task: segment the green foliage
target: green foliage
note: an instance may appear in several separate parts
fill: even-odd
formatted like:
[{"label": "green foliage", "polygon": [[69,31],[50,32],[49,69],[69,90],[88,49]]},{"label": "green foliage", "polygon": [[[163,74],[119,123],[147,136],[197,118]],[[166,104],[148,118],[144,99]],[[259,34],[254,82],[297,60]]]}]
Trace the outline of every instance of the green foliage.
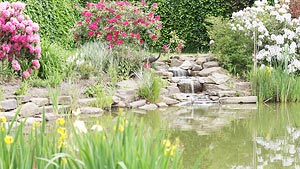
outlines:
[{"label": "green foliage", "polygon": [[145,71],[139,78],[140,78],[140,82],[139,91],[138,95],[141,97],[146,99],[151,102],[157,102],[159,99],[161,88],[165,85],[163,80],[153,72],[149,71]]},{"label": "green foliage", "polygon": [[11,81],[15,77],[15,73],[17,73],[13,71],[11,64],[8,60],[1,60],[0,65],[0,84]]},{"label": "green foliage", "polygon": [[251,72],[251,76],[250,79],[253,85],[253,89],[254,93],[258,96],[260,102],[274,101],[277,102],[299,102],[300,100],[300,92],[299,94],[300,86],[300,77],[298,76],[292,75],[287,73],[287,72],[280,68],[275,69],[275,68],[271,69],[271,68],[267,66],[267,67]]},{"label": "green foliage", "polygon": [[96,100],[89,103],[90,106],[101,108],[109,108],[110,110],[112,103],[113,105],[112,92],[109,90],[105,90],[102,86],[96,85],[88,87],[85,91],[85,94],[89,97],[96,97]]},{"label": "green foliage", "polygon": [[232,74],[241,76],[242,77],[246,77],[251,69],[253,63],[252,61],[253,45],[253,41],[240,32],[233,31],[229,25],[229,21],[220,17],[211,17],[206,20],[211,24],[207,24],[208,32],[210,38],[215,40],[210,44],[211,52],[216,55],[221,66],[228,70]]},{"label": "green foliage", "polygon": [[71,69],[69,65],[69,63],[67,63],[66,58],[74,52],[70,50],[66,50],[60,46],[56,44],[51,44],[48,40],[44,39],[41,44],[42,50],[42,56],[40,60],[40,64],[41,66],[38,73],[30,78],[30,84],[33,86],[49,86],[54,87],[58,85],[71,73]]},{"label": "green foliage", "polygon": [[[26,14],[28,14],[33,21],[39,24],[40,28],[39,32],[43,38],[47,38],[52,43],[57,43],[65,48],[69,48],[74,46],[74,39],[72,34],[70,30],[75,23],[79,15],[73,6],[76,1],[70,0],[18,0],[19,1],[26,3]],[[13,1],[18,1],[16,0],[12,0]]]},{"label": "green foliage", "polygon": [[19,85],[18,89],[15,91],[15,95],[26,95],[28,88],[28,84],[27,80],[24,80],[20,82]]},{"label": "green foliage", "polygon": [[157,14],[161,16],[161,20],[163,23],[163,27],[161,31],[162,37],[158,43],[156,47],[159,49],[163,44],[167,44],[170,38],[170,31],[176,31],[180,38],[186,41],[186,46],[185,51],[191,52],[204,51],[208,50],[209,37],[205,25],[205,18],[212,16],[222,16],[228,19],[233,11],[237,11],[254,3],[250,0],[243,1],[231,0],[197,0],[193,1],[189,0],[182,0],[178,1],[170,0],[149,0],[146,2],[150,3],[157,2],[158,4],[158,9]]}]

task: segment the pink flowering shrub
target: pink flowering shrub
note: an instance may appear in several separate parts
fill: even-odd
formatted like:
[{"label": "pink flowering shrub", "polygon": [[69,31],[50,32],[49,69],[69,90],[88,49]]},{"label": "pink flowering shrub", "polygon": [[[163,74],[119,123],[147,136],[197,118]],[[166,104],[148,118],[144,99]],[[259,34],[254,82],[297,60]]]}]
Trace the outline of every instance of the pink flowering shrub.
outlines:
[{"label": "pink flowering shrub", "polygon": [[[113,48],[116,46],[125,44],[142,45],[145,43],[155,42],[160,36],[160,31],[162,24],[160,20],[160,16],[154,14],[158,7],[156,2],[150,6],[143,0],[137,3],[133,3],[125,1],[112,1],[106,2],[102,0],[101,2],[97,3],[87,3],[85,8],[81,9],[81,17],[75,26],[75,35],[76,42],[80,43],[84,43],[88,41],[94,41],[99,40],[103,42],[107,42],[109,48]],[[75,7],[79,8],[78,6]]]},{"label": "pink flowering shrub", "polygon": [[25,4],[20,2],[15,2],[11,3],[7,2],[0,2],[0,35],[1,39],[0,54],[0,59],[3,63],[3,61],[8,60],[9,66],[21,76],[24,78],[28,78],[32,72],[32,69],[39,69],[40,65],[39,60],[41,56],[40,37],[38,33],[39,28],[38,24],[33,22],[30,18],[22,13],[25,9]]}]

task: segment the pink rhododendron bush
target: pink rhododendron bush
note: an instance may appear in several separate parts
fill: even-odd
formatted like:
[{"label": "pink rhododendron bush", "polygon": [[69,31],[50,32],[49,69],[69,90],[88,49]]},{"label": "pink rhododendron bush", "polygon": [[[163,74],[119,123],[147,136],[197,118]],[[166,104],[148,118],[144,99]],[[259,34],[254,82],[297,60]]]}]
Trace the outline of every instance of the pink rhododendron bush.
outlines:
[{"label": "pink rhododendron bush", "polygon": [[80,21],[78,21],[75,27],[75,38],[78,43],[84,43],[90,41],[99,41],[107,43],[108,47],[112,49],[117,46],[123,45],[144,46],[142,45],[155,42],[160,36],[160,30],[162,25],[160,21],[160,16],[154,14],[158,6],[155,2],[149,7],[145,1],[134,3],[123,1],[112,1],[107,2],[102,0],[101,2],[97,3],[87,3],[85,8],[81,9],[81,16]]},{"label": "pink rhododendron bush", "polygon": [[22,14],[25,9],[25,4],[20,2],[8,3],[10,2],[0,2],[0,33],[1,41],[0,56],[0,60],[4,63],[6,60],[9,65],[16,73],[24,78],[28,78],[33,72],[33,70],[39,69],[40,65],[39,60],[41,56],[40,37],[38,33],[39,28],[38,24],[33,22],[28,16]]},{"label": "pink rhododendron bush", "polygon": [[267,0],[263,0],[261,1],[256,1],[254,7],[248,7],[240,12],[233,13],[231,23],[230,25],[233,31],[239,32],[252,39],[254,43],[254,59],[262,68],[266,65],[270,67],[285,66],[286,71],[290,73],[300,73],[300,22],[299,18],[292,18],[292,13],[291,15],[288,2],[280,4],[276,2],[274,6],[268,5]]}]

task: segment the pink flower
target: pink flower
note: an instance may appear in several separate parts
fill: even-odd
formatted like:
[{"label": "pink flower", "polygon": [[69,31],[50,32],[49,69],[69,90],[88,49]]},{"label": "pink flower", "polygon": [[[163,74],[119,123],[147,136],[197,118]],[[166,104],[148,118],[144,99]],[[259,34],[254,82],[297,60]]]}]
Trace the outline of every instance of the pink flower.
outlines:
[{"label": "pink flower", "polygon": [[177,48],[181,50],[183,47],[180,43],[177,47]]},{"label": "pink flower", "polygon": [[26,32],[28,35],[32,35],[33,34],[32,30],[33,31],[32,27],[28,26],[26,28]]},{"label": "pink flower", "polygon": [[32,60],[32,64],[34,69],[39,69],[40,68],[40,64],[38,60]]},{"label": "pink flower", "polygon": [[107,23],[111,24],[116,22],[118,20],[115,18],[113,18],[107,21],[109,22]]},{"label": "pink flower", "polygon": [[32,74],[33,72],[32,68],[29,68],[28,70],[29,74]]},{"label": "pink flower", "polygon": [[11,49],[11,45],[9,44],[2,44],[1,47],[4,52],[9,53]]},{"label": "pink flower", "polygon": [[23,15],[19,15],[17,18],[18,21],[21,22],[24,20],[24,16]]},{"label": "pink flower", "polygon": [[90,37],[94,36],[94,32],[93,31],[89,31],[88,34],[89,38]]},{"label": "pink flower", "polygon": [[151,67],[150,63],[145,63],[143,67],[146,69],[150,69]]},{"label": "pink flower", "polygon": [[90,17],[94,15],[90,12],[88,11],[83,11],[82,14],[82,16]]},{"label": "pink flower", "polygon": [[96,6],[97,9],[101,9],[105,8],[105,7],[104,3],[100,3],[100,1]]},{"label": "pink flower", "polygon": [[36,32],[39,30],[39,25],[37,23],[33,23],[32,25],[32,29],[35,33]]},{"label": "pink flower", "polygon": [[123,42],[120,38],[117,42],[118,46],[119,45],[123,44]]},{"label": "pink flower", "polygon": [[85,21],[86,23],[87,21],[87,23],[91,21],[91,19],[90,18],[86,18]]},{"label": "pink flower", "polygon": [[30,75],[28,71],[24,71],[22,74],[22,77],[26,79],[26,77],[27,79]]},{"label": "pink flower", "polygon": [[129,25],[129,22],[128,21],[124,21],[123,24],[125,26]]},{"label": "pink flower", "polygon": [[115,18],[117,19],[120,19],[121,17],[121,15],[119,14],[118,15],[117,14]]},{"label": "pink flower", "polygon": [[97,23],[91,23],[93,24],[89,24],[88,27],[89,29],[94,30],[94,31],[98,29],[98,27]]},{"label": "pink flower", "polygon": [[157,35],[153,34],[151,38],[154,40],[155,39],[157,39]]},{"label": "pink flower", "polygon": [[36,46],[35,49],[35,53],[40,54],[41,52],[41,47],[40,46]]},{"label": "pink flower", "polygon": [[11,4],[14,9],[17,10],[24,10],[25,8],[25,4],[21,2],[16,2]]},{"label": "pink flower", "polygon": [[112,49],[113,48],[113,44],[108,44],[108,49]]},{"label": "pink flower", "polygon": [[108,41],[111,41],[112,40],[112,36],[109,32],[106,37],[107,42]]},{"label": "pink flower", "polygon": [[153,3],[151,6],[154,8],[157,8],[158,6],[158,4],[157,3]]},{"label": "pink flower", "polygon": [[127,36],[126,32],[123,32],[122,31],[121,36],[125,38]]},{"label": "pink flower", "polygon": [[167,50],[168,48],[168,46],[167,45],[163,45],[162,48],[163,50]]},{"label": "pink flower", "polygon": [[155,19],[158,21],[160,20],[160,16],[158,15],[154,17],[156,18]]},{"label": "pink flower", "polygon": [[14,70],[19,71],[17,70],[21,70],[20,64],[19,64],[17,60],[13,60],[12,62],[12,66]]},{"label": "pink flower", "polygon": [[145,6],[146,4],[145,0],[141,0],[141,5]]},{"label": "pink flower", "polygon": [[80,26],[83,24],[81,23],[83,22],[79,21],[78,20],[77,25],[81,25]]}]

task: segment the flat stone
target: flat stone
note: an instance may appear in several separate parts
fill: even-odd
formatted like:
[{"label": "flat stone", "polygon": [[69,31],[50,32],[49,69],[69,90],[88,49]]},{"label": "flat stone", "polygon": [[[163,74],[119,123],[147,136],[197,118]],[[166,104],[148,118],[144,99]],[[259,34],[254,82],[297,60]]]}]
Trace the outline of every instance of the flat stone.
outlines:
[{"label": "flat stone", "polygon": [[208,68],[215,67],[219,67],[219,63],[216,61],[210,61],[212,62],[207,62],[203,63],[203,68]]},{"label": "flat stone", "polygon": [[188,60],[185,61],[178,67],[184,70],[188,70],[192,69],[193,65],[195,64]]},{"label": "flat stone", "polygon": [[122,101],[131,102],[135,101],[137,97],[136,98],[137,94],[137,90],[135,89],[118,89],[115,94],[115,96],[116,96],[122,99]]},{"label": "flat stone", "polygon": [[35,115],[40,113],[39,109],[40,111],[40,109],[36,104],[29,102],[21,106],[20,111],[19,115],[20,114],[23,117],[27,117]]},{"label": "flat stone", "polygon": [[159,107],[168,107],[168,105],[164,102],[160,102],[155,104]]},{"label": "flat stone", "polygon": [[7,111],[15,109],[18,107],[18,103],[16,99],[7,99],[9,100],[0,101],[0,106],[1,104],[2,109],[0,109],[0,110],[5,111]]},{"label": "flat stone", "polygon": [[169,94],[169,90],[165,88],[161,88],[160,93],[160,95],[168,95]]},{"label": "flat stone", "polygon": [[78,105],[81,106],[87,106],[91,103],[96,101],[98,99],[94,98],[86,98],[82,99],[79,99],[78,101]]},{"label": "flat stone", "polygon": [[55,121],[59,116],[60,118],[60,115],[55,113],[46,113],[45,115],[45,119],[48,121]]},{"label": "flat stone", "polygon": [[215,73],[220,71],[223,69],[220,67],[212,67],[210,68],[206,68],[200,71],[199,74],[201,76],[208,76],[212,74],[213,73]]},{"label": "flat stone", "polygon": [[194,93],[203,91],[203,84],[202,84],[197,81],[195,81],[191,79],[183,79],[178,83],[178,87],[180,91],[180,92],[185,93],[191,93],[195,92]]},{"label": "flat stone", "polygon": [[16,115],[16,111],[10,111],[8,112],[0,112],[0,116],[4,116],[8,121],[11,121],[15,116]]},{"label": "flat stone", "polygon": [[122,108],[123,108],[127,107],[126,103],[123,101],[118,102],[120,103],[115,104],[115,106]]},{"label": "flat stone", "polygon": [[209,98],[213,101],[218,101],[219,99],[219,97],[217,96],[210,96]]},{"label": "flat stone", "polygon": [[146,100],[139,100],[137,101],[136,101],[129,103],[129,106],[133,108],[135,108],[143,106],[146,104]]},{"label": "flat stone", "polygon": [[210,92],[211,90],[215,91],[218,90],[216,91],[223,90],[231,90],[231,88],[223,84],[218,85],[216,84],[204,84],[204,91],[206,91]]},{"label": "flat stone", "polygon": [[70,96],[59,96],[58,99],[58,104],[63,105],[70,105],[72,102],[72,97]]},{"label": "flat stone", "polygon": [[49,104],[49,99],[47,98],[31,98],[30,101],[31,102],[37,105],[38,106],[44,106]]},{"label": "flat stone", "polygon": [[117,87],[121,88],[130,89],[137,89],[138,87],[138,85],[136,81],[134,80],[124,80],[122,81],[117,83]]},{"label": "flat stone", "polygon": [[162,97],[162,101],[166,103],[168,105],[173,105],[179,103],[179,101],[178,100],[167,97]]},{"label": "flat stone", "polygon": [[203,57],[201,56],[196,59],[196,64],[203,66],[201,65],[207,61],[207,57]]},{"label": "flat stone", "polygon": [[211,73],[213,74],[207,77],[209,78],[214,82],[217,84],[222,84],[226,82],[230,79],[230,77],[224,74],[218,73]]},{"label": "flat stone", "polygon": [[100,108],[92,107],[81,107],[80,110],[81,114],[95,114],[102,115],[104,112],[104,110]]},{"label": "flat stone", "polygon": [[66,115],[69,111],[70,113],[70,105],[58,105],[57,110],[58,108],[58,112],[56,112],[54,111],[54,107],[52,106],[46,106],[39,108],[39,112],[42,113],[45,109],[45,114],[50,113],[54,113],[63,114],[65,113]]},{"label": "flat stone", "polygon": [[217,92],[219,97],[233,97],[237,96],[237,91],[219,91]]},{"label": "flat stone", "polygon": [[18,122],[27,122],[24,124],[31,125],[36,122],[42,122],[42,118],[30,117],[26,117],[28,118],[23,118],[18,120]]},{"label": "flat stone", "polygon": [[251,90],[252,88],[252,83],[250,82],[238,82],[234,83],[234,88],[238,90]]},{"label": "flat stone", "polygon": [[253,103],[257,103],[257,96],[246,96],[244,97],[226,97],[220,98],[220,102],[224,104],[238,104]]},{"label": "flat stone", "polygon": [[176,86],[168,86],[167,89],[169,91],[169,95],[175,94],[176,93],[180,93],[180,89]]},{"label": "flat stone", "polygon": [[5,97],[8,99],[16,99],[19,104],[24,103],[26,103],[30,101],[30,96],[21,95],[17,95],[16,97],[16,95],[12,95],[12,96]]},{"label": "flat stone", "polygon": [[178,67],[178,66],[182,65],[183,61],[182,61],[178,59],[170,59],[171,63],[170,64],[171,67]]},{"label": "flat stone", "polygon": [[194,64],[191,69],[193,71],[201,71],[203,69],[201,65]]},{"label": "flat stone", "polygon": [[199,82],[200,83],[204,84],[204,83],[208,84],[212,84],[216,83],[209,78],[207,77],[197,77],[197,78]]},{"label": "flat stone", "polygon": [[155,104],[146,104],[146,105],[139,107],[139,109],[146,110],[154,110],[158,108],[159,107]]}]

